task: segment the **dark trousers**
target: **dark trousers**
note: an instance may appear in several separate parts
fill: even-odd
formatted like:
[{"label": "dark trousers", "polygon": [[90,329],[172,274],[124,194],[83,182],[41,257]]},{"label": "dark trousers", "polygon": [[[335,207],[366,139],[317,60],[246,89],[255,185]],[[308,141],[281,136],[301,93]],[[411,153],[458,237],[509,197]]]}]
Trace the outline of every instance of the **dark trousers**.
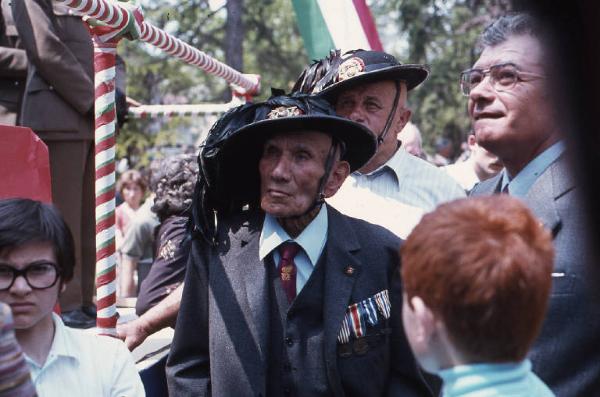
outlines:
[{"label": "dark trousers", "polygon": [[76,253],[76,263],[73,279],[67,284],[67,288],[60,298],[61,310],[66,311],[72,310],[84,305],[89,305],[93,303],[93,297],[95,293],[95,205],[94,182],[94,146],[92,140],[44,140],[49,149],[53,203],[61,212],[73,235]]}]

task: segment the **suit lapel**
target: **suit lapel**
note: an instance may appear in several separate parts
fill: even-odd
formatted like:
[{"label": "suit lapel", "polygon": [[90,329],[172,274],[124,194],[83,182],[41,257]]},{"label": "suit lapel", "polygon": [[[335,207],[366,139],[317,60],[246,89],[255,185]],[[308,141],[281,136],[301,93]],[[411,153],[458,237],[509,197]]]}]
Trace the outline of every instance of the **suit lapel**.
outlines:
[{"label": "suit lapel", "polygon": [[534,213],[543,223],[545,227],[552,231],[554,237],[559,230],[561,221],[554,201],[575,187],[574,181],[569,174],[565,156],[563,155],[548,167],[540,176],[536,181],[527,194],[524,199],[530,208]]},{"label": "suit lapel", "polygon": [[[238,281],[233,283],[236,287],[235,293],[241,305],[247,303],[248,311],[246,315],[247,322],[258,348],[258,357],[260,368],[267,368],[269,312],[268,289],[268,276],[264,262],[259,259],[259,238],[263,220],[257,216],[256,218],[244,223],[237,232],[231,235],[232,249],[237,251],[228,263],[232,265],[225,269],[229,278]],[[255,382],[264,383],[264,379],[256,379]],[[259,225],[255,228],[249,228],[248,225]],[[256,390],[263,390],[262,386]]]},{"label": "suit lapel", "polygon": [[345,218],[331,206],[327,206],[328,214],[328,238],[326,248],[324,306],[325,357],[328,364],[328,373],[332,386],[341,388],[338,376],[334,376],[332,372],[336,367],[336,356],[337,338],[346,310],[350,302],[352,292],[357,276],[362,268],[353,254],[361,248],[351,226]]},{"label": "suit lapel", "polygon": [[469,194],[469,196],[492,195],[490,194],[500,193],[502,188],[501,184],[502,178],[503,173],[501,172],[490,179],[480,182],[478,182]]}]

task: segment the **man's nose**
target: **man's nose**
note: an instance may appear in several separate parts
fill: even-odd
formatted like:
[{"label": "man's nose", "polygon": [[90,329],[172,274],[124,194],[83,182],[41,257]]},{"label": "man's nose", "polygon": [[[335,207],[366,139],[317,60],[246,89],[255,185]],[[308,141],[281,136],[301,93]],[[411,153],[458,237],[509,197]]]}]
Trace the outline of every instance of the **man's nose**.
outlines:
[{"label": "man's nose", "polygon": [[364,119],[364,114],[362,110],[360,105],[354,105],[351,109],[349,113],[347,113],[347,118],[353,121],[360,123],[364,122],[365,118]]},{"label": "man's nose", "polygon": [[476,109],[480,109],[493,102],[495,97],[497,93],[493,87],[487,75],[479,84],[472,88],[469,94],[469,111],[471,118]]},{"label": "man's nose", "polygon": [[287,156],[280,156],[277,160],[272,170],[271,175],[275,180],[285,180],[289,179],[290,167],[290,162]]},{"label": "man's nose", "polygon": [[497,93],[493,87],[491,78],[488,73],[478,84],[471,88],[469,95],[469,99],[475,102],[476,101],[482,99],[491,99]]}]

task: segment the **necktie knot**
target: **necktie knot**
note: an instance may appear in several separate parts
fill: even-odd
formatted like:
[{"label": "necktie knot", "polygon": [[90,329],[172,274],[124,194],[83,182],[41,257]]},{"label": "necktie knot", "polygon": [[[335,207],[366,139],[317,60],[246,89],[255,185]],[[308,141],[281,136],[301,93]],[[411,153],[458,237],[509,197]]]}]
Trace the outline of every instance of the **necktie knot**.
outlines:
[{"label": "necktie knot", "polygon": [[300,245],[294,242],[286,242],[282,244],[281,244],[279,248],[279,252],[281,256],[282,260],[287,262],[293,260],[298,253],[300,249]]}]

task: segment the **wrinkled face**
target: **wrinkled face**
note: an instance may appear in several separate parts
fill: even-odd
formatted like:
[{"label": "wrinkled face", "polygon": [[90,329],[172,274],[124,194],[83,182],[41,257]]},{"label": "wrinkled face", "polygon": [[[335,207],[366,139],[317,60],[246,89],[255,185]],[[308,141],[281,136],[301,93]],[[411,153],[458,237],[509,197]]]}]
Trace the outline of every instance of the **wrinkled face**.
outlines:
[{"label": "wrinkled face", "polygon": [[[28,284],[23,276],[18,276],[9,290],[0,291],[0,300],[8,304],[12,311],[16,330],[31,328],[44,323],[51,324],[51,313],[58,299],[59,291],[65,287],[59,280],[52,286],[46,289],[32,289]],[[27,243],[10,250],[0,253],[0,264],[18,269],[23,269],[29,266],[48,262],[56,264],[56,257],[51,243],[47,241],[36,241]]]},{"label": "wrinkled face", "polygon": [[[489,74],[470,93],[468,107],[477,141],[482,146],[498,156],[507,164],[516,162],[525,164],[555,141],[557,129],[550,96],[546,86],[548,82],[543,78],[518,80],[514,87],[503,91],[496,91],[490,83]],[[510,36],[505,42],[492,47],[486,47],[473,68],[487,69],[495,64],[514,63],[519,71],[544,75],[542,47],[537,39],[528,35]]]},{"label": "wrinkled face", "polygon": [[[383,130],[393,105],[396,90],[394,81],[381,81],[362,85],[343,91],[337,99],[335,106],[337,114],[366,126],[378,137]],[[403,82],[400,86],[401,93],[396,112],[385,139],[379,146],[376,155],[359,171],[370,172],[386,162],[395,152],[397,148],[397,137],[399,133],[410,118],[411,112],[404,108],[406,100],[406,86]]]},{"label": "wrinkled face", "polygon": [[319,183],[325,171],[325,164],[332,142],[331,138],[325,134],[313,131],[289,133],[274,136],[265,143],[262,156],[259,163],[259,171],[261,179],[261,206],[264,211],[279,218],[284,218],[303,214],[311,207],[317,197]]},{"label": "wrinkled face", "polygon": [[139,208],[140,204],[143,197],[143,190],[138,184],[134,183],[130,183],[122,189],[123,199],[130,207],[135,208]]}]

